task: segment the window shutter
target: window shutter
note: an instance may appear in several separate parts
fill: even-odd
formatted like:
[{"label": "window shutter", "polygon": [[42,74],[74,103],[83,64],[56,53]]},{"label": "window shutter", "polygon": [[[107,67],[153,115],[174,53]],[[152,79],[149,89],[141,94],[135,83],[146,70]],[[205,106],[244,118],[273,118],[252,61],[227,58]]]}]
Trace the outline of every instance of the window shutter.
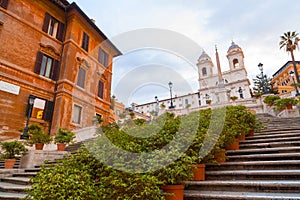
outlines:
[{"label": "window shutter", "polygon": [[54,102],[50,101],[46,101],[46,102],[43,115],[43,120],[48,121],[52,121],[54,106]]},{"label": "window shutter", "polygon": [[51,17],[49,13],[47,13],[45,14],[44,23],[42,29],[43,31],[47,33],[48,31],[49,24]]},{"label": "window shutter", "polygon": [[54,62],[52,67],[51,74],[50,78],[55,81],[57,81],[59,77],[60,68],[60,64],[59,66],[60,62],[59,61],[54,59]]},{"label": "window shutter", "polygon": [[61,41],[63,41],[64,38],[65,26],[63,23],[59,22],[57,36],[56,38]]},{"label": "window shutter", "polygon": [[98,98],[99,96],[102,100],[103,99],[103,95],[104,83],[103,82],[99,80],[98,85]]},{"label": "window shutter", "polygon": [[37,55],[35,67],[34,71],[36,74],[40,74],[41,65],[42,65],[43,54],[40,52],[38,52]]},{"label": "window shutter", "polygon": [[5,9],[7,9],[8,4],[8,0],[0,0],[0,6],[4,8]]}]

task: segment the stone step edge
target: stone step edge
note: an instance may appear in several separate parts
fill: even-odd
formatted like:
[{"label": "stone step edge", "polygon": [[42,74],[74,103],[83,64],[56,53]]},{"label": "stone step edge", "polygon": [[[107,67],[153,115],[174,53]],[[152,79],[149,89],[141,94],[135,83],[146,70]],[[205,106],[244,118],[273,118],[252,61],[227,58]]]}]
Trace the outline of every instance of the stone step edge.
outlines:
[{"label": "stone step edge", "polygon": [[248,147],[253,147],[268,146],[272,146],[273,144],[273,146],[277,145],[275,146],[289,145],[300,144],[300,140],[298,141],[293,141],[277,142],[273,142],[257,143],[249,143],[239,144],[239,147],[245,148]]},{"label": "stone step edge", "polygon": [[278,161],[249,161],[241,162],[239,161],[235,162],[231,162],[229,161],[221,164],[217,163],[212,163],[206,164],[206,167],[213,166],[224,166],[237,165],[241,166],[242,165],[290,165],[294,164],[298,165],[299,164],[300,166],[300,160],[280,160]]},{"label": "stone step edge", "polygon": [[298,136],[294,136],[296,137],[288,137],[272,138],[268,138],[268,139],[266,138],[251,140],[240,141],[240,144],[259,143],[273,142],[286,141],[294,141],[294,139],[298,139],[298,141],[300,141],[300,137]]},{"label": "stone step edge", "polygon": [[276,180],[214,180],[216,181],[210,180],[206,180],[208,181],[186,181],[183,183],[187,185],[200,186],[245,186],[250,187],[248,186],[255,187],[274,187],[278,188],[293,187],[300,188],[300,181],[296,181]]},{"label": "stone step edge", "polygon": [[240,200],[244,199],[255,200],[286,200],[300,200],[300,198],[299,194],[295,193],[268,193],[248,192],[226,192],[222,191],[218,192],[212,191],[203,191],[199,192],[191,190],[185,190],[184,194],[185,198],[193,198],[197,199],[201,198],[212,199],[219,199]]},{"label": "stone step edge", "polygon": [[265,134],[256,134],[253,136],[248,136],[247,135],[246,140],[250,141],[251,140],[260,139],[273,138],[277,138],[287,136],[285,137],[290,136],[296,136],[300,135],[300,131],[298,132],[293,132],[281,133]]},{"label": "stone step edge", "polygon": [[243,155],[236,155],[230,156],[232,155],[227,156],[228,159],[233,158],[231,159],[238,158],[273,158],[280,157],[284,158],[289,157],[296,157],[294,156],[300,157],[300,153],[273,153],[271,154],[259,154]]},{"label": "stone step edge", "polygon": [[219,171],[213,170],[215,171],[206,171],[206,175],[255,175],[270,176],[270,175],[274,176],[291,175],[295,175],[300,176],[300,170],[223,170]]},{"label": "stone step edge", "polygon": [[252,149],[248,149],[232,150],[227,150],[226,152],[231,154],[246,153],[252,153],[263,152],[261,153],[265,152],[280,151],[292,151],[299,150],[300,153],[300,147],[295,147],[291,146],[293,147],[277,147],[271,148],[273,147],[268,148]]},{"label": "stone step edge", "polygon": [[14,199],[19,199],[24,198],[28,195],[25,193],[19,193],[5,192],[1,192],[0,190],[0,199],[7,199],[5,200]]}]

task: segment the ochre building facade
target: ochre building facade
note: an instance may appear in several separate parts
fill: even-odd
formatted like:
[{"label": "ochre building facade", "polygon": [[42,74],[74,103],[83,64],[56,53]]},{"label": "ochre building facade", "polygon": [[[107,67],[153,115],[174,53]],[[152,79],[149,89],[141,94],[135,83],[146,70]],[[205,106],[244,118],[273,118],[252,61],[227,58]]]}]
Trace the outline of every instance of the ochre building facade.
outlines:
[{"label": "ochre building facade", "polygon": [[[70,3],[65,0],[1,0],[0,5],[0,132],[2,137],[17,137],[19,129],[25,127],[26,119],[30,118],[30,124],[34,123],[42,126],[46,132],[53,134],[60,127],[67,128],[73,130],[91,126],[95,115],[102,116],[104,123],[114,122],[113,114],[110,108],[111,97],[112,61],[114,57],[121,55],[120,51],[113,45],[95,24],[74,2]],[[30,105],[29,97],[33,98],[34,102]]]}]

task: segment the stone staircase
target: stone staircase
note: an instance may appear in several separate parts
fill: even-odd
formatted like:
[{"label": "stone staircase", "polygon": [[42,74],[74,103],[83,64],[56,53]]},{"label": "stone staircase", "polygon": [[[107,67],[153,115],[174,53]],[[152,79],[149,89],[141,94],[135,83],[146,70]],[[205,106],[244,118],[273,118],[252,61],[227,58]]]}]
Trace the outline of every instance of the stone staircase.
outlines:
[{"label": "stone staircase", "polygon": [[251,137],[247,137],[246,141],[240,142],[240,150],[236,151],[227,151],[227,155],[228,159],[226,163],[222,164],[208,164],[206,167],[206,181],[191,181],[187,182],[188,186],[185,191],[185,200],[194,200],[207,199],[211,200],[218,199],[224,199],[233,200],[237,199],[262,200],[285,199],[293,200],[300,199],[300,118],[287,118],[281,119],[266,115],[257,116],[265,123],[266,129],[265,129]]}]

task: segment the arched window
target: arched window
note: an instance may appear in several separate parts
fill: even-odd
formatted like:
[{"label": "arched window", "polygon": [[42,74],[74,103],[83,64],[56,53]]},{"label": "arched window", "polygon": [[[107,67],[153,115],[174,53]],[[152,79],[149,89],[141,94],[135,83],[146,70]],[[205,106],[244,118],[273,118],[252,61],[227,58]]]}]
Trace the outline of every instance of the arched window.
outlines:
[{"label": "arched window", "polygon": [[239,67],[239,63],[238,59],[234,59],[233,62],[233,66],[234,68],[238,68]]},{"label": "arched window", "polygon": [[202,75],[205,76],[207,75],[207,69],[206,68],[202,68]]}]

